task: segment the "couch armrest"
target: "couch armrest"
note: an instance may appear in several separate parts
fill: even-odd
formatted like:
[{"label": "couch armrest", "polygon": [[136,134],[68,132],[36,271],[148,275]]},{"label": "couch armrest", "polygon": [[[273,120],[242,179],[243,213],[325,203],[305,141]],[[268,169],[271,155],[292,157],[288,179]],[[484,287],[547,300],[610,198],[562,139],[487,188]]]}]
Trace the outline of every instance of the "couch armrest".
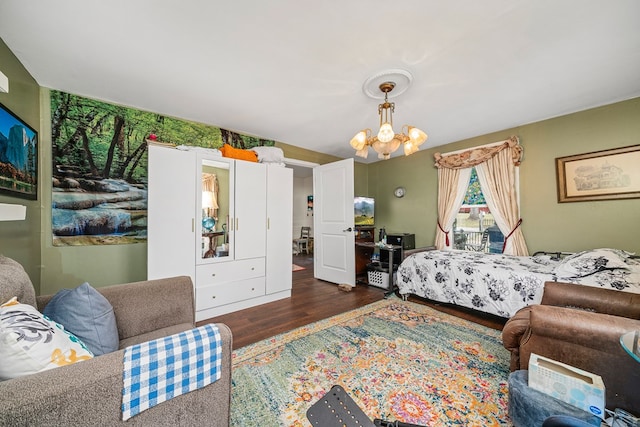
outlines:
[{"label": "couch armrest", "polygon": [[510,371],[522,369],[520,366],[520,342],[524,339],[526,334],[529,333],[530,317],[531,306],[526,306],[517,311],[505,324],[502,331],[502,337],[503,345],[511,354]]},{"label": "couch armrest", "polygon": [[201,389],[179,396],[143,412],[123,423],[121,417],[123,362],[124,350],[113,352],[93,359],[27,376],[0,382],[0,425],[48,426],[79,425],[105,426],[110,425],[154,426],[201,425],[228,426],[230,405],[232,336],[228,327],[223,324],[218,324],[223,343],[222,375],[219,380]]},{"label": "couch armrest", "polygon": [[590,286],[557,282],[545,282],[541,304],[562,307],[578,308],[584,310],[624,317],[632,319],[640,319],[640,294],[636,294],[628,292],[605,289]]},{"label": "couch armrest", "polygon": [[606,393],[606,407],[611,408],[620,407],[635,414],[640,410],[640,396],[637,392],[637,386],[640,382],[640,370],[637,363],[622,347],[619,340],[621,335],[626,332],[640,329],[640,321],[621,317],[568,308],[540,305],[531,306],[529,330],[520,342],[520,369],[527,369],[531,353],[535,353],[570,365],[601,376],[605,385]]},{"label": "couch armrest", "polygon": [[[195,309],[193,285],[190,277],[186,276],[172,277],[96,288],[98,292],[104,295],[113,307],[119,334],[119,340],[123,340],[164,328],[185,323],[195,325]],[[41,312],[53,295],[37,296],[38,308]]]},{"label": "couch armrest", "polygon": [[110,301],[114,309],[120,340],[150,332],[159,329],[183,323],[195,324],[194,288],[189,276],[179,276],[168,278],[158,279],[106,287],[97,289]]},{"label": "couch armrest", "polygon": [[625,354],[619,341],[621,335],[629,331],[640,329],[640,321],[622,317],[568,308],[539,305],[531,307],[530,316],[530,339],[536,338],[547,338],[573,345],[596,349],[600,352],[615,354]]}]

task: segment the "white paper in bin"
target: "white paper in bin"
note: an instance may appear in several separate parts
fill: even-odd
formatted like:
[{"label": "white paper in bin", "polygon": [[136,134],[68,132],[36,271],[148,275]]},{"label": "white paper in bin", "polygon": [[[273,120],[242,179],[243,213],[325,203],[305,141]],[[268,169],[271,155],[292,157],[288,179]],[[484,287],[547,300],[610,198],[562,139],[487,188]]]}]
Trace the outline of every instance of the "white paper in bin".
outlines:
[{"label": "white paper in bin", "polygon": [[545,393],[553,397],[577,407],[604,419],[605,415],[605,388],[601,377],[597,375],[563,363],[532,353],[530,357],[528,381],[530,387]]}]

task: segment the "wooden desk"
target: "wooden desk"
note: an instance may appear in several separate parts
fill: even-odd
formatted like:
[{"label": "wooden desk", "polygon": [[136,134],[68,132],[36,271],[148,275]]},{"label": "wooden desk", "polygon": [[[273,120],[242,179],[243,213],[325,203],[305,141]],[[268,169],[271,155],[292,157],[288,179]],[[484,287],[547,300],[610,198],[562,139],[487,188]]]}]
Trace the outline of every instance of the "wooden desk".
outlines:
[{"label": "wooden desk", "polygon": [[209,237],[209,249],[203,254],[203,258],[210,258],[215,257],[216,250],[217,244],[217,237],[225,235],[225,231],[217,231],[213,232],[206,232],[202,233],[202,237]]},{"label": "wooden desk", "polygon": [[371,226],[356,226],[355,231],[355,272],[356,276],[367,275],[367,264],[371,262],[371,258],[374,252],[374,247],[373,247],[375,231],[375,227]]},{"label": "wooden desk", "polygon": [[370,262],[375,250],[375,246],[373,242],[355,242],[355,272],[356,276],[363,275],[367,275],[367,266]]}]

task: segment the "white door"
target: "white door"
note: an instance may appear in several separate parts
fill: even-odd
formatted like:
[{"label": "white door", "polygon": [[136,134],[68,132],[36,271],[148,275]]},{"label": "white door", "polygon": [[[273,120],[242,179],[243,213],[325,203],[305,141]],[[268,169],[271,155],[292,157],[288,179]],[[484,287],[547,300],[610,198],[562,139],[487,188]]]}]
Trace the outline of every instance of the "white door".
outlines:
[{"label": "white door", "polygon": [[148,197],[147,278],[154,279],[188,274],[195,283],[195,268],[194,247],[197,243],[195,237],[196,191],[196,178],[199,174],[195,153],[156,145],[149,145],[148,154]]},{"label": "white door", "polygon": [[313,171],[314,219],[314,277],[323,280],[338,284],[347,284],[355,287],[355,269],[354,198],[354,164],[353,159],[345,159],[340,161],[315,167]]},{"label": "white door", "polygon": [[275,165],[268,165],[267,170],[267,253],[266,276],[266,294],[268,294],[292,289],[292,277],[291,254],[293,210],[293,170]]},{"label": "white door", "polygon": [[241,161],[235,161],[235,219],[234,230],[235,260],[264,257],[266,253],[266,229],[267,215],[266,211],[267,187],[266,164]]}]

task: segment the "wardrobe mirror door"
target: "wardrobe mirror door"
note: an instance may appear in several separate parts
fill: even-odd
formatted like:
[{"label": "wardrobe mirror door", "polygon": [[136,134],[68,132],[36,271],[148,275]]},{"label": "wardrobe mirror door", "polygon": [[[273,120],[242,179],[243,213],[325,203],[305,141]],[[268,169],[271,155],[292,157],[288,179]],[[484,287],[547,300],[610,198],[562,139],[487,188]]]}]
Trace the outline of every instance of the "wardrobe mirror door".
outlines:
[{"label": "wardrobe mirror door", "polygon": [[229,256],[229,218],[232,218],[230,210],[231,203],[230,178],[230,164],[226,162],[207,159],[201,159],[201,181],[198,197],[200,206],[199,227],[201,238],[200,258],[204,260],[223,258]]}]

